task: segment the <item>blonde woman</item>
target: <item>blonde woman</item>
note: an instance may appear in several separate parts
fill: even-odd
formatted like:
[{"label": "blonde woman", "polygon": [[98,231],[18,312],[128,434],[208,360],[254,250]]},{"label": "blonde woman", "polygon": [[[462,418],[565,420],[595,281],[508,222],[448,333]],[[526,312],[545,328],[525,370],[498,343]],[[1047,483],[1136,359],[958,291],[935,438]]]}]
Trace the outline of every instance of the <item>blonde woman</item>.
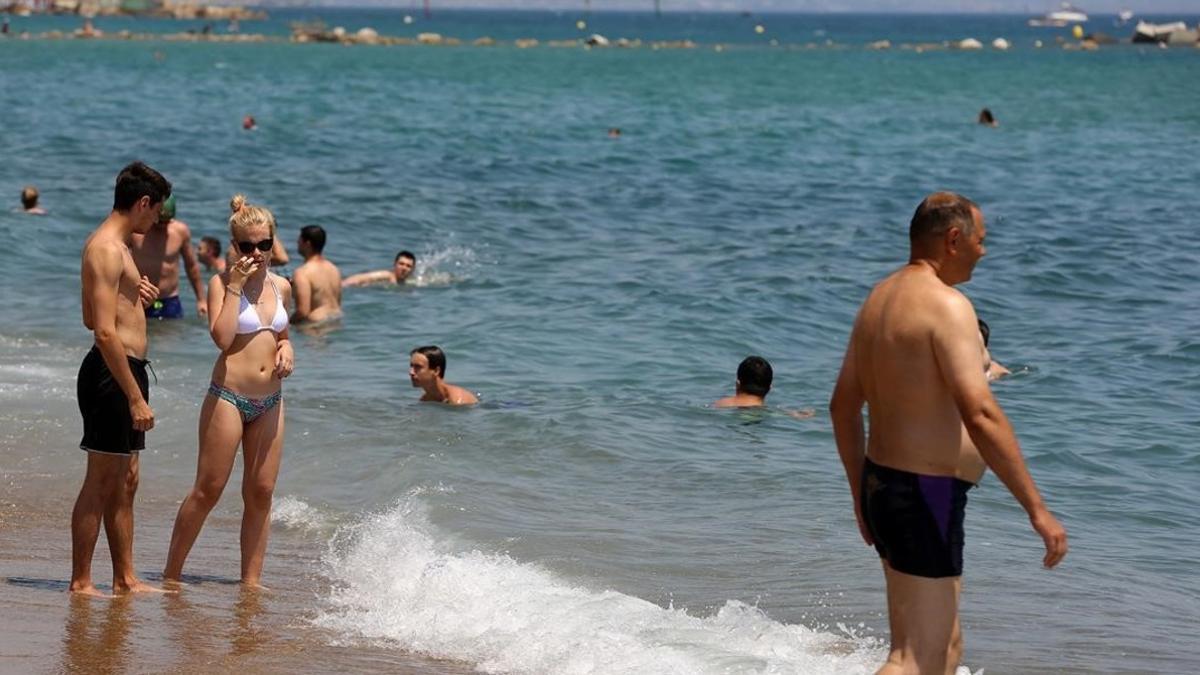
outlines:
[{"label": "blonde woman", "polygon": [[210,335],[221,351],[214,366],[211,383],[200,412],[198,473],[193,487],[181,505],[175,522],[163,579],[179,581],[185,560],[211,510],[216,504],[231,474],[239,442],[243,449],[244,471],[242,490],[244,509],[241,530],[241,583],[252,586],[259,585],[267,543],[271,502],[280,464],[284,434],[284,407],[280,382],[293,372],[294,354],[289,340],[287,306],[291,298],[291,285],[284,279],[269,272],[268,265],[276,234],[275,219],[268,209],[246,203],[245,197],[237,194],[231,201],[232,214],[229,220],[233,246],[240,257],[223,273],[213,277],[208,289]]}]

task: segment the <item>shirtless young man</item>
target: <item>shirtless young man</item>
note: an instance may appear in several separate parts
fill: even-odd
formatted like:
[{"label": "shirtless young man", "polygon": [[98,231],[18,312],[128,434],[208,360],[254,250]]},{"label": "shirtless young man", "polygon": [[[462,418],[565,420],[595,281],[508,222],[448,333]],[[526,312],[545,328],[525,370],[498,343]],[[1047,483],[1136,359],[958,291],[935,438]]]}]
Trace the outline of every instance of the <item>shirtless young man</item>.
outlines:
[{"label": "shirtless young man", "polygon": [[445,403],[452,406],[471,405],[478,403],[477,397],[465,388],[447,383],[444,379],[446,363],[444,352],[438,346],[424,346],[414,349],[410,354],[410,380],[414,388],[421,388],[425,391],[419,401]]},{"label": "shirtless young man", "polygon": [[339,317],[341,313],[342,278],[338,267],[323,256],[323,251],[326,241],[326,232],[319,225],[309,225],[301,229],[298,242],[298,250],[306,261],[294,271],[292,282],[295,299],[295,309],[291,317],[292,322],[320,322]]},{"label": "shirtless young man", "polygon": [[[971,301],[952,286],[969,280],[976,263],[985,253],[986,225],[977,204],[952,192],[928,195],[915,212],[910,227],[910,262],[879,283],[871,292],[858,312],[830,405],[837,446],[848,478],[861,537],[882,557],[887,593],[891,643],[889,657],[879,673],[954,673],[963,651],[957,609],[961,586],[964,512],[969,491],[989,466],[1021,504],[1045,546],[1044,566],[1055,567],[1067,553],[1067,532],[1046,507],[1027,470],[1014,431],[992,395],[985,372],[984,347]],[[864,439],[863,403],[869,410],[870,436]]]},{"label": "shirtless young man", "polygon": [[394,260],[393,268],[389,270],[380,270],[352,275],[343,281],[344,287],[361,286],[379,283],[386,283],[402,285],[415,269],[416,259],[414,254],[405,250],[401,250]]},{"label": "shirtless young man", "polygon": [[200,276],[199,268],[192,244],[190,230],[184,222],[175,219],[175,198],[172,194],[163,204],[161,216],[151,229],[144,234],[135,232],[131,236],[131,248],[137,268],[159,289],[159,297],[145,310],[146,318],[165,319],[179,319],[184,317],[184,309],[179,298],[180,268],[181,257],[190,284],[196,297],[197,311],[200,316],[207,316],[207,302]]},{"label": "shirtless young man", "polygon": [[99,597],[91,576],[91,563],[100,528],[103,521],[113,562],[113,589],[116,594],[156,590],[140,581],[135,574],[132,549],[134,526],[133,505],[139,474],[138,452],[144,448],[145,432],[154,427],[154,414],[148,403],[146,319],[142,307],[158,297],[158,290],[139,274],[126,242],[133,232],[146,233],[158,219],[162,204],[172,187],[160,174],[138,161],[124,168],[117,177],[113,210],[85,243],[81,267],[83,323],[94,333],[94,345],[84,359],[78,374],[77,393],[85,431],[79,447],[88,452],[86,474],[72,514],[72,575],[69,591]]}]

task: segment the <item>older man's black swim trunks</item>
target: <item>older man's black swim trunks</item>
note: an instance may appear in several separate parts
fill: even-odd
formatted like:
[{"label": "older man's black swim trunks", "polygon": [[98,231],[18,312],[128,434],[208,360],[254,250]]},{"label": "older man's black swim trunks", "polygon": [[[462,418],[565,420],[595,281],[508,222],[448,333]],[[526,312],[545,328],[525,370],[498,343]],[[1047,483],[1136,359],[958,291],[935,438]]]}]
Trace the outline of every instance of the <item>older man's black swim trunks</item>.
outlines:
[{"label": "older man's black swim trunks", "polygon": [[[77,398],[83,420],[84,432],[79,448],[92,452],[127,455],[137,452],[145,448],[145,432],[134,430],[128,399],[108,368],[98,348],[93,346],[82,362],[77,379]],[[148,361],[127,356],[130,369],[145,401],[149,401],[147,369]]]},{"label": "older man's black swim trunks", "polygon": [[866,458],[862,477],[861,508],[863,517],[879,555],[896,571],[916,576],[936,578],[961,576],[963,567],[964,521],[967,492],[974,484],[952,477],[923,475],[881,466]]}]

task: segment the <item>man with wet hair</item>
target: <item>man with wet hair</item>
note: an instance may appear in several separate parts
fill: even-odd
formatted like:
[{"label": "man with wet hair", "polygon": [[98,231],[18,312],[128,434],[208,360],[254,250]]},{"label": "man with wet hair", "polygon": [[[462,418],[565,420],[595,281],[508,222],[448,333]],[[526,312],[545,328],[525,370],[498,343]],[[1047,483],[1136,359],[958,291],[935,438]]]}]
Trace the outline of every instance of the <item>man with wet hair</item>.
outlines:
[{"label": "man with wet hair", "polygon": [[410,355],[410,379],[413,387],[425,390],[420,401],[445,403],[452,406],[471,405],[478,402],[477,397],[465,388],[447,383],[444,379],[446,364],[444,352],[438,346],[424,346],[413,349]]},{"label": "man with wet hair", "polygon": [[45,215],[46,211],[38,206],[39,193],[35,186],[27,186],[23,188],[21,195],[21,200],[24,213],[31,215]]},{"label": "man with wet hair", "polygon": [[78,374],[77,389],[78,403],[83,419],[83,436],[79,447],[87,452],[87,471],[72,514],[72,571],[70,592],[101,597],[91,578],[91,563],[100,528],[103,521],[113,562],[113,592],[119,594],[157,590],[137,579],[133,559],[133,504],[139,477],[138,453],[145,447],[145,432],[154,427],[155,416],[148,403],[146,318],[142,308],[158,297],[158,290],[139,272],[126,242],[133,233],[145,234],[158,222],[163,202],[171,193],[171,184],[153,169],[138,161],[123,168],[116,180],[113,210],[86,241],[82,254],[81,275],[83,324],[94,333],[94,345],[85,357]]},{"label": "man with wet hair", "polygon": [[197,313],[201,316],[207,316],[207,298],[192,243],[190,229],[187,224],[175,218],[176,212],[175,196],[171,195],[164,201],[159,219],[145,235],[136,232],[131,235],[131,249],[138,268],[159,290],[159,296],[145,311],[147,318],[156,319],[182,319],[185,313],[179,295],[181,261],[196,298]]},{"label": "man with wet hair", "polygon": [[296,307],[291,320],[297,323],[305,321],[316,322],[326,321],[341,316],[342,277],[338,267],[323,256],[326,239],[326,231],[318,225],[310,225],[301,229],[298,241],[298,249],[305,261],[294,273],[292,280]]},{"label": "man with wet hair", "polygon": [[720,399],[712,405],[717,408],[746,407],[760,407],[765,405],[765,398],[770,390],[773,378],[772,366],[762,356],[748,356],[738,366],[735,384],[735,395]]},{"label": "man with wet hair", "polygon": [[[1067,532],[1047,508],[1027,469],[1013,429],[991,393],[985,370],[985,351],[976,314],[968,298],[953,287],[970,279],[976,263],[985,255],[986,223],[978,206],[960,195],[942,192],[929,195],[917,209],[910,224],[910,261],[873,288],[857,314],[830,405],[837,447],[848,478],[860,535],[880,555],[885,576],[891,638],[889,657],[879,673],[953,673],[961,658],[962,642],[958,616],[967,493],[990,467],[1023,507],[1045,546],[1044,567],[1055,567],[1067,553]],[[870,434],[864,432],[863,404],[869,409]]]},{"label": "man with wet hair", "polygon": [[343,281],[343,286],[347,287],[368,285],[380,283],[403,284],[415,269],[416,261],[415,255],[409,251],[403,250],[396,255],[392,270],[380,270],[352,275]]}]

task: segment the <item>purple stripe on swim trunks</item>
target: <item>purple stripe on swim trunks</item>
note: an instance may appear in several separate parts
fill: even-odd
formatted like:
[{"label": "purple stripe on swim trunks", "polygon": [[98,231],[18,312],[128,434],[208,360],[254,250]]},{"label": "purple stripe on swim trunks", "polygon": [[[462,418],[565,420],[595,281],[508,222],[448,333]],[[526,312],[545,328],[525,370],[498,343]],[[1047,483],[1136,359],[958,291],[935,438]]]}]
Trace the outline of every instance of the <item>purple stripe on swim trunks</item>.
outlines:
[{"label": "purple stripe on swim trunks", "polygon": [[938,525],[939,532],[944,543],[948,538],[948,531],[951,512],[951,498],[954,479],[949,477],[918,475],[918,484],[923,497]]}]

